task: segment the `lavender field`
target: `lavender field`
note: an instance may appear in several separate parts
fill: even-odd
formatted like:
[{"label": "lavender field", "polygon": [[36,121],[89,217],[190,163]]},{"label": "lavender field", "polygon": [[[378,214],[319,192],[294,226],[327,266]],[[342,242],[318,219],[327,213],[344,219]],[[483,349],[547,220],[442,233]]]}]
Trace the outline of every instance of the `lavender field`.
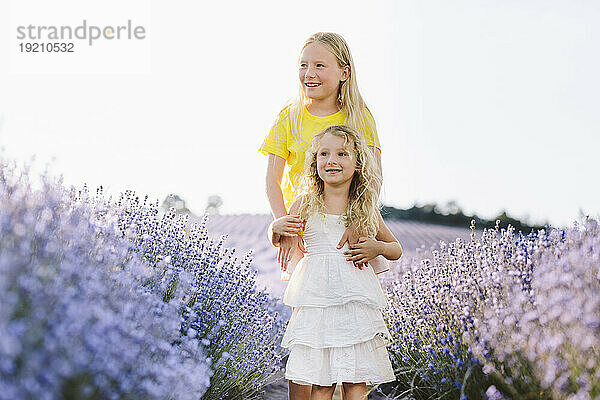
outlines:
[{"label": "lavender field", "polygon": [[[191,217],[160,209],[157,201],[130,191],[109,199],[98,189],[66,187],[59,177],[30,176],[28,168],[0,157],[0,379],[0,399],[240,399],[285,398],[285,383],[280,379],[287,355],[279,345],[290,312],[279,300],[285,284],[280,279],[275,250],[266,241],[267,215],[248,215]],[[600,398],[600,233],[597,219],[582,216],[569,227],[545,230],[525,235],[501,228],[479,231],[472,227],[457,229],[404,222],[389,222],[406,252],[390,271],[378,276],[389,301],[383,315],[395,340],[388,348],[397,380],[371,389],[370,398],[421,399],[594,399]]]}]

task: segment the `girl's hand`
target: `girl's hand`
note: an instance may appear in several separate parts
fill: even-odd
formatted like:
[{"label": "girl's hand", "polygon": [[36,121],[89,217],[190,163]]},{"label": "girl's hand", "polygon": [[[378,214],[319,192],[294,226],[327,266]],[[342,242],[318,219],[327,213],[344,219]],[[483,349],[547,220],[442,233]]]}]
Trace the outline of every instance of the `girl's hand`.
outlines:
[{"label": "girl's hand", "polygon": [[344,252],[347,261],[352,261],[361,264],[360,268],[362,271],[362,264],[365,264],[376,257],[381,253],[381,249],[380,242],[373,238],[360,237],[357,244],[350,245],[350,249]]},{"label": "girl's hand", "polygon": [[[359,242],[359,236],[355,229],[357,223],[352,223],[346,230],[337,246],[340,250],[347,241],[350,248]],[[354,262],[355,266],[362,270],[362,268],[367,266],[362,264],[363,263]]]},{"label": "girl's hand", "polygon": [[301,251],[306,254],[303,241],[301,237],[296,235],[297,236],[290,237],[282,236],[280,242],[280,246],[277,261],[282,271],[286,271],[288,264],[292,257],[295,251]]},{"label": "girl's hand", "polygon": [[290,237],[297,236],[302,230],[302,222],[299,215],[295,214],[288,214],[274,220],[272,224],[272,229],[274,233],[278,234],[283,237]]}]

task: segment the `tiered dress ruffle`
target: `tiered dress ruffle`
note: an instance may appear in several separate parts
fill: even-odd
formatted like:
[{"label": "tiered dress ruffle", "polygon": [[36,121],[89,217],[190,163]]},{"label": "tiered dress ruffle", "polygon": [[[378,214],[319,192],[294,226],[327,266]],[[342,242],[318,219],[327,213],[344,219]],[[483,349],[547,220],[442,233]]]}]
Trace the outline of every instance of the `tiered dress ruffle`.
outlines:
[{"label": "tiered dress ruffle", "polygon": [[347,242],[340,250],[335,247],[346,229],[339,215],[317,213],[308,218],[303,235],[308,253],[297,264],[291,276],[283,298],[284,303],[294,308],[280,346],[291,349],[286,366],[285,378],[299,384],[329,386],[333,384],[346,382],[375,384],[394,381],[395,377],[386,347],[393,340],[379,309],[388,305],[376,273],[369,267],[358,269],[342,253],[348,249]]}]

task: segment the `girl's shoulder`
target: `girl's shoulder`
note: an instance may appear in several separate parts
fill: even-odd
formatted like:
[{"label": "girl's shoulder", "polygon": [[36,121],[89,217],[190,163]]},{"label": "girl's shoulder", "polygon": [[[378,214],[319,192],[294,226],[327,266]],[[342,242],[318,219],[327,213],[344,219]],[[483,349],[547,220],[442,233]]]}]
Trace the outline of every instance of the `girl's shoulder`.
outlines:
[{"label": "girl's shoulder", "polygon": [[372,113],[370,109],[365,105],[363,109],[360,111],[362,111],[362,115],[364,119],[365,124],[368,126],[370,125],[373,126],[376,124]]},{"label": "girl's shoulder", "polygon": [[369,107],[368,108],[366,104],[361,107],[357,108],[353,115],[347,108],[343,110],[345,118],[349,119],[355,123],[362,128],[367,128],[369,131],[374,129],[376,125],[374,117]]},{"label": "girl's shoulder", "polygon": [[290,106],[286,105],[279,111],[272,125],[271,130],[280,134],[286,134],[290,129],[290,119],[289,112]]},{"label": "girl's shoulder", "polygon": [[361,111],[358,120],[358,124],[362,129],[364,133],[368,145],[376,147],[381,150],[381,146],[379,140],[375,119],[370,109],[365,105]]},{"label": "girl's shoulder", "polygon": [[278,113],[276,119],[277,123],[289,120],[290,116],[290,112],[291,104],[286,104]]}]

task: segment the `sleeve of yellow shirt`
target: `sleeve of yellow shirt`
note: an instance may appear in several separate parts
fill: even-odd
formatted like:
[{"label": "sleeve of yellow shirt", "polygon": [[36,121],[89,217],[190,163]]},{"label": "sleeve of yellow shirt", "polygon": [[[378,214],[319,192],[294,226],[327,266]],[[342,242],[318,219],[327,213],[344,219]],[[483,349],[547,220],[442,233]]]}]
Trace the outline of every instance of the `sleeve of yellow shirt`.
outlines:
[{"label": "sleeve of yellow shirt", "polygon": [[285,110],[279,114],[276,122],[274,123],[269,132],[263,141],[262,145],[257,149],[262,153],[266,155],[271,153],[286,159],[288,158],[290,153],[287,144],[287,132],[288,120]]},{"label": "sleeve of yellow shirt", "polygon": [[381,148],[376,128],[376,124],[374,119],[369,109],[366,109],[366,114],[369,121],[369,125],[373,128],[371,130],[368,125],[366,128],[365,126],[364,133],[368,146],[372,146],[377,147],[381,152]]}]

